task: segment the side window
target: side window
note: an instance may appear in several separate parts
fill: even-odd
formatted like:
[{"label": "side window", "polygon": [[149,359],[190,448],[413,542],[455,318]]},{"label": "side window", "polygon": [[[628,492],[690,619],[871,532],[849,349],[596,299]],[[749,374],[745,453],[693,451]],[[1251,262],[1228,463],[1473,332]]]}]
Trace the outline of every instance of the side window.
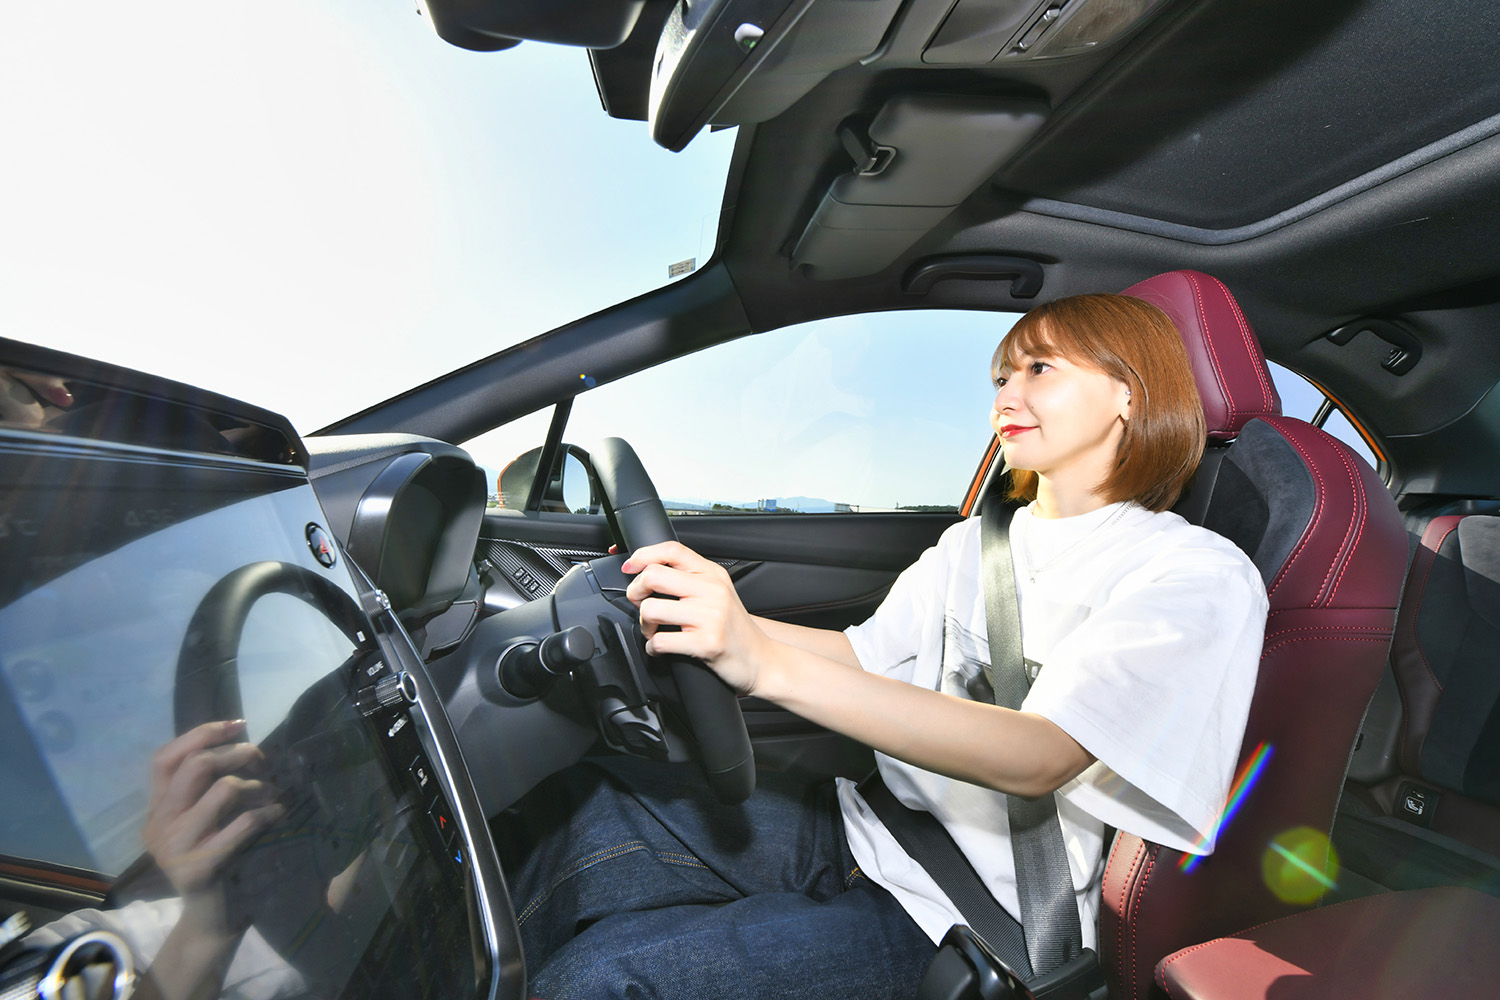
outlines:
[{"label": "side window", "polygon": [[1281,400],[1283,413],[1318,426],[1349,446],[1375,469],[1384,475],[1383,460],[1374,453],[1369,445],[1338,405],[1316,386],[1299,374],[1273,362],[1269,362],[1272,377]]},{"label": "side window", "polygon": [[[586,448],[605,436],[623,437],[635,448],[670,511],[685,514],[740,513],[844,513],[957,509],[993,432],[988,424],[991,354],[1016,317],[993,312],[911,311],[833,318],[748,337],[681,358],[582,393],[574,401],[563,440]],[[505,481],[506,455],[519,456],[543,442],[551,409],[518,437],[507,426],[465,445],[478,460]],[[592,500],[565,467],[559,488],[570,511]],[[500,501],[512,507],[508,480]]]}]

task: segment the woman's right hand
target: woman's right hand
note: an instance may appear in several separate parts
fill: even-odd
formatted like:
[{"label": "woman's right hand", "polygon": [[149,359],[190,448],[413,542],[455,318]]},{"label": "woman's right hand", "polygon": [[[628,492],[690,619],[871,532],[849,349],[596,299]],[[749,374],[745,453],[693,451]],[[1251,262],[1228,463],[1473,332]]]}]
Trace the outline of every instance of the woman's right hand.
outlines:
[{"label": "woman's right hand", "polygon": [[752,694],[756,690],[759,668],[764,664],[771,641],[744,607],[726,570],[675,540],[638,548],[621,568],[625,573],[635,575],[625,594],[639,609],[643,632],[651,655],[684,655],[702,660],[739,694]]}]

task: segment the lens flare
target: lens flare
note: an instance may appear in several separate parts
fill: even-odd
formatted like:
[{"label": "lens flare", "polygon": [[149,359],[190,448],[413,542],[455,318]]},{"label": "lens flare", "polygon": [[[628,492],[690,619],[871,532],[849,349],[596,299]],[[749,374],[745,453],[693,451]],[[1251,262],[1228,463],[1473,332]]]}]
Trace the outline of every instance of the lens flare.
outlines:
[{"label": "lens flare", "polygon": [[1268,846],[1262,860],[1262,874],[1269,889],[1283,902],[1301,905],[1309,905],[1316,902],[1327,892],[1338,887],[1335,879],[1339,870],[1337,854],[1326,834],[1309,827],[1297,827],[1277,835]]},{"label": "lens flare", "polygon": [[[1214,829],[1212,840],[1216,842],[1218,837],[1232,820],[1251,790],[1261,777],[1273,752],[1273,746],[1263,741],[1255,749],[1237,774],[1224,807]],[[1179,859],[1178,866],[1184,872],[1192,872],[1205,856],[1202,852],[1210,842],[1210,837],[1200,838],[1198,853],[1186,853]]]}]

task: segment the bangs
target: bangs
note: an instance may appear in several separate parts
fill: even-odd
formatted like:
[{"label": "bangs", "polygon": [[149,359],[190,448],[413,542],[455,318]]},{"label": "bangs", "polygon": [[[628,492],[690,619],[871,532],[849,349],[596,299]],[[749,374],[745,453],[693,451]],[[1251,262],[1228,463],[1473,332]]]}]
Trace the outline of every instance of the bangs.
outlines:
[{"label": "bangs", "polygon": [[1078,332],[1067,328],[1053,329],[1056,324],[1047,323],[1044,313],[1029,312],[1021,317],[995,350],[991,364],[991,378],[996,379],[1002,369],[1016,370],[1017,356],[1024,355],[1033,358],[1058,358],[1086,364],[1090,367],[1098,367],[1098,358]]}]

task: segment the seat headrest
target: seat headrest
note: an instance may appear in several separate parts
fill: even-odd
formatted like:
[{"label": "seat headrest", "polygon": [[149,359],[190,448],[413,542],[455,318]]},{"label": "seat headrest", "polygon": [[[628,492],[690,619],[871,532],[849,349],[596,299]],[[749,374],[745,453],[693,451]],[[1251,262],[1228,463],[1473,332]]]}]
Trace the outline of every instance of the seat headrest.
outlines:
[{"label": "seat headrest", "polygon": [[1127,288],[1122,294],[1142,299],[1162,309],[1179,329],[1194,372],[1205,413],[1210,439],[1233,439],[1250,419],[1281,414],[1280,402],[1258,342],[1237,302],[1221,282],[1206,274],[1188,269],[1161,274]]}]

